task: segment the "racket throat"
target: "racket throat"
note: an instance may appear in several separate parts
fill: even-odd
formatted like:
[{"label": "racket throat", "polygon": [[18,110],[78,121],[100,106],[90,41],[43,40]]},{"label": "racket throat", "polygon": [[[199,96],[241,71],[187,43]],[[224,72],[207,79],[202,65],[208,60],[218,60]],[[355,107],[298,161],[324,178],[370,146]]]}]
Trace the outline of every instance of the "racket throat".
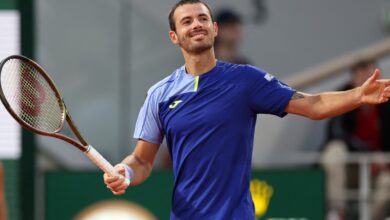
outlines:
[{"label": "racket throat", "polygon": [[87,149],[83,152],[86,153],[91,152],[89,151],[93,148],[92,147],[91,145],[87,145],[86,148]]}]

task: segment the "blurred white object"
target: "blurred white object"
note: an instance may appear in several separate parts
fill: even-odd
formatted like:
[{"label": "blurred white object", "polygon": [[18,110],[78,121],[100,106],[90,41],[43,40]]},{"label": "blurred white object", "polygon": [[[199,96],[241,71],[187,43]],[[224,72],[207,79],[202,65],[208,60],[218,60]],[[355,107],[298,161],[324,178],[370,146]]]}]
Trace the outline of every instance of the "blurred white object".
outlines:
[{"label": "blurred white object", "polygon": [[153,216],[154,215],[144,208],[134,203],[129,202],[120,200],[108,200],[106,201],[98,202],[91,205],[87,207],[78,214],[73,220],[108,220],[106,219],[115,220],[156,220],[157,218]]}]

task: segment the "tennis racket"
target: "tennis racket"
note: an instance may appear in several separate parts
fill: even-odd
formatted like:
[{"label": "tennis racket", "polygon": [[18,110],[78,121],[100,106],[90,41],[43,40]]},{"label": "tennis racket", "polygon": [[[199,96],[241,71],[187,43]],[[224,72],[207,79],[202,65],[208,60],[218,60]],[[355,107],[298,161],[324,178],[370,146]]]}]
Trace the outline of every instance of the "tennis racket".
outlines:
[{"label": "tennis racket", "polygon": [[[54,137],[60,139],[69,143],[81,151],[94,163],[103,171],[111,176],[120,176],[110,163],[83,138],[73,122],[61,96],[54,83],[45,70],[32,60],[26,57],[15,55],[5,58],[0,64],[0,98],[6,109],[21,126],[30,131],[41,135]],[[76,138],[77,136],[78,141],[72,138],[59,133],[64,128],[65,119]]]}]

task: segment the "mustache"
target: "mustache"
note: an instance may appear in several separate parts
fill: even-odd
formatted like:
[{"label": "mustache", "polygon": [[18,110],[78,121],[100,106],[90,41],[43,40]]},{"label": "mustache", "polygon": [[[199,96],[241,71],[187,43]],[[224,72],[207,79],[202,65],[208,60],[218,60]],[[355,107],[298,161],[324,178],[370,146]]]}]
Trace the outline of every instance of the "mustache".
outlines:
[{"label": "mustache", "polygon": [[190,31],[188,35],[191,37],[196,35],[199,34],[203,34],[207,35],[208,33],[208,31],[204,29],[195,29],[197,30]]}]

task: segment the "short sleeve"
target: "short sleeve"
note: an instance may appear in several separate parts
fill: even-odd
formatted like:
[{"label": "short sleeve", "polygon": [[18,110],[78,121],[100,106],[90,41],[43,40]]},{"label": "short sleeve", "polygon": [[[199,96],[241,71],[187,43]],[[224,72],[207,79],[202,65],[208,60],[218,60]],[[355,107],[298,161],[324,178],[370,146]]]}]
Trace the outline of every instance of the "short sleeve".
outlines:
[{"label": "short sleeve", "polygon": [[147,97],[139,113],[136,124],[134,134],[134,138],[138,139],[142,139],[149,142],[157,144],[161,144],[163,137],[163,133],[161,123],[158,114],[158,99],[156,90],[149,90]]},{"label": "short sleeve", "polygon": [[284,111],[287,106],[293,95],[296,91],[290,87],[280,81],[272,75],[254,66],[246,65],[248,75],[251,79],[248,94],[250,108],[257,113],[270,114],[276,115],[280,117],[284,117],[287,113]]}]

